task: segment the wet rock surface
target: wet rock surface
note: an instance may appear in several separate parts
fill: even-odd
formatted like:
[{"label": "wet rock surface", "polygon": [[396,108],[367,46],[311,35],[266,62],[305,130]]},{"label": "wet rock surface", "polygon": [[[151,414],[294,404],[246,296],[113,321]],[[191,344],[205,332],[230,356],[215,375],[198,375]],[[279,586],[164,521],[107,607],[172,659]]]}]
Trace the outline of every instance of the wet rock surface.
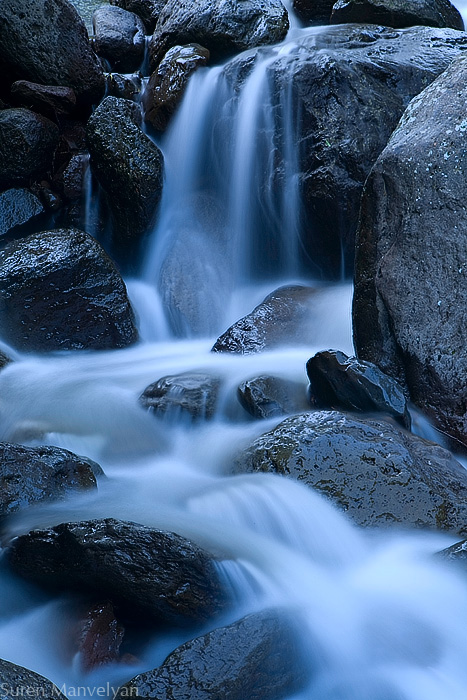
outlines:
[{"label": "wet rock surface", "polygon": [[208,50],[198,44],[191,44],[184,46],[175,46],[168,51],[150,78],[143,96],[143,105],[145,121],[150,123],[157,130],[164,130],[181,101],[189,79],[197,69],[206,65],[209,59],[210,54]]},{"label": "wet rock surface", "polygon": [[63,449],[45,446],[35,447],[25,447],[21,445],[4,442],[0,442],[0,517],[4,517],[14,512],[25,509],[31,504],[64,498],[74,491],[97,488],[96,476],[103,474],[101,468],[92,462]]},{"label": "wet rock surface", "polygon": [[169,623],[177,626],[201,623],[213,618],[225,608],[227,603],[211,556],[188,540],[174,533],[153,529],[134,523],[110,519],[61,524],[47,530],[34,530],[13,540],[7,555],[9,564],[15,573],[36,584],[48,589],[97,594],[111,600],[118,610],[120,619],[126,618]]},{"label": "wet rock surface", "polygon": [[97,58],[91,49],[85,26],[73,5],[66,0],[55,0],[51,3],[40,0],[2,0],[0,7],[0,65],[8,74],[12,82],[22,79],[46,85],[58,85],[73,88],[80,103],[87,105],[98,102],[103,95],[104,85],[103,73]]},{"label": "wet rock surface", "polygon": [[317,290],[312,287],[298,286],[281,287],[270,294],[249,314],[233,324],[225,333],[220,336],[212,348],[213,352],[230,352],[244,354],[249,354],[270,349],[279,345],[285,345],[296,342],[311,343],[313,334],[312,328],[308,328],[307,319]]},{"label": "wet rock surface", "polygon": [[237,460],[236,472],[269,472],[283,474],[299,480],[322,493],[360,525],[386,527],[396,525],[446,530],[462,534],[467,533],[467,472],[444,448],[400,430],[383,421],[360,420],[353,416],[336,412],[321,411],[312,413],[305,413],[286,419],[275,428],[257,439]]},{"label": "wet rock surface", "polygon": [[443,560],[457,564],[463,568],[463,569],[467,569],[467,540],[463,540],[454,544],[447,548],[437,553],[437,556]]},{"label": "wet rock surface", "polygon": [[137,15],[122,8],[108,5],[98,8],[93,14],[93,26],[95,38],[94,43],[96,54],[108,60],[114,70],[128,73],[138,69],[143,61],[145,49],[145,27],[141,18]]},{"label": "wet rock surface", "polygon": [[464,30],[464,24],[460,12],[447,0],[389,0],[338,0],[333,6],[331,18],[331,23],[341,24],[346,22],[371,23],[398,28],[422,25],[444,28],[448,27],[459,30]]},{"label": "wet rock surface", "polygon": [[2,683],[2,700],[13,700],[13,698],[21,697],[21,691],[25,694],[29,689],[33,695],[34,690],[40,690],[42,698],[46,700],[66,700],[66,698],[52,682],[40,675],[30,670],[7,661],[0,659],[0,675]]},{"label": "wet rock surface", "polygon": [[76,95],[72,88],[61,86],[47,85],[43,85],[24,80],[14,82],[11,88],[11,96],[13,101],[19,106],[30,109],[43,115],[48,118],[53,119],[62,114],[70,114],[75,110],[76,104]]},{"label": "wet rock surface", "polygon": [[112,602],[104,601],[90,606],[78,625],[77,644],[77,652],[80,658],[80,667],[86,674],[102,666],[120,661],[120,648],[124,637],[125,629],[117,620]]},{"label": "wet rock surface", "polygon": [[7,244],[0,252],[0,282],[1,302],[0,331],[3,339],[18,349],[29,351],[47,351],[63,349],[108,349],[125,347],[138,339],[132,311],[123,281],[113,263],[94,238],[77,229],[58,229],[53,231],[44,231]]},{"label": "wet rock surface", "polygon": [[295,626],[286,613],[275,610],[268,610],[252,614],[228,626],[216,629],[181,646],[171,653],[159,668],[138,675],[122,687],[115,700],[131,697],[137,687],[139,696],[146,697],[156,697],[160,700],[178,699],[209,700],[216,697],[225,700],[280,700],[302,689],[306,685],[308,674],[303,652],[300,646]]},{"label": "wet rock surface", "polygon": [[26,189],[22,188],[13,188],[0,193],[0,235],[6,234],[13,229],[29,221],[44,212],[44,208],[41,202],[33,193]]},{"label": "wet rock surface", "polygon": [[465,301],[467,297],[467,278],[464,194],[467,183],[463,166],[466,124],[463,86],[467,76],[467,61],[461,60],[451,67],[410,104],[391,140],[372,170],[362,200],[361,221],[357,238],[356,276],[353,315],[355,345],[359,357],[372,362],[408,386],[413,401],[446,432],[467,446],[467,326],[465,322]]},{"label": "wet rock surface", "polygon": [[243,382],[239,385],[237,395],[240,402],[244,409],[255,418],[262,418],[266,419],[287,414],[300,412],[309,408],[309,403],[307,399],[305,384],[277,377],[265,375],[250,379]]},{"label": "wet rock surface", "polygon": [[293,0],[293,9],[302,22],[309,24],[313,24],[317,25],[329,23],[334,3],[334,0]]},{"label": "wet rock surface", "polygon": [[289,26],[287,12],[280,0],[222,0],[167,0],[161,12],[149,47],[151,64],[153,69],[171,47],[196,42],[209,49],[215,61],[238,52],[261,45],[277,43],[285,38]]},{"label": "wet rock surface", "polygon": [[219,378],[207,374],[195,373],[185,373],[164,377],[147,387],[140,398],[140,403],[146,408],[159,415],[176,418],[181,415],[188,415],[193,419],[207,419],[212,418],[215,412],[220,384]]},{"label": "wet rock surface", "polygon": [[381,412],[393,417],[405,428],[410,429],[410,417],[406,399],[401,386],[391,377],[382,372],[376,365],[349,357],[342,352],[329,350],[320,352],[308,360],[306,367],[308,377],[310,381],[310,391],[313,402],[319,408],[336,408],[349,411],[366,412]]},{"label": "wet rock surface", "polygon": [[160,14],[167,0],[110,0],[110,4],[123,8],[136,14],[141,17],[144,22],[148,34],[152,33],[156,26]]}]

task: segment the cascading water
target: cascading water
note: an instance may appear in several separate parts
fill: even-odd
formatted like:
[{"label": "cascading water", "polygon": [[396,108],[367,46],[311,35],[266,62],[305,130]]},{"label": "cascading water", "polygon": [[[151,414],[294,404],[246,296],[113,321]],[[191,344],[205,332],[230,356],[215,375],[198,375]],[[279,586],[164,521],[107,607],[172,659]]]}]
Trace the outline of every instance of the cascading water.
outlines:
[{"label": "cascading water", "polygon": [[[224,621],[228,622],[245,613],[271,605],[291,606],[303,622],[303,644],[309,657],[312,681],[302,698],[320,700],[463,700],[467,695],[466,639],[467,591],[463,580],[434,560],[431,554],[451,542],[445,536],[408,533],[387,535],[361,532],[320,496],[295,482],[270,475],[230,476],[234,454],[278,421],[233,420],[229,408],[241,380],[268,373],[305,383],[304,364],[314,352],[330,346],[351,353],[350,285],[323,288],[315,303],[315,346],[302,346],[297,337],[290,346],[248,357],[210,353],[215,334],[259,302],[274,285],[299,278],[300,220],[292,92],[286,86],[278,104],[273,104],[269,69],[280,54],[292,54],[296,45],[293,35],[282,46],[263,50],[237,95],[229,83],[229,72],[237,68],[236,58],[227,66],[201,70],[192,78],[182,106],[164,145],[167,175],[159,221],[148,248],[142,279],[130,281],[129,290],[139,318],[142,343],[124,351],[37,356],[15,354],[15,362],[0,371],[0,439],[61,446],[99,461],[107,476],[96,494],[76,496],[56,505],[32,509],[8,523],[8,535],[61,522],[112,516],[180,533],[224,557],[218,569],[237,604]],[[78,687],[106,689],[109,698],[122,681],[161,663],[167,654],[186,639],[186,631],[156,635],[142,648],[135,667],[111,665],[84,676],[77,660],[64,652],[68,599],[42,596],[3,572],[0,581],[0,657],[40,672],[74,697]],[[214,420],[196,425],[154,418],[139,407],[137,399],[146,386],[160,377],[193,370],[219,375],[223,385]],[[169,328],[160,297],[169,309]]]}]

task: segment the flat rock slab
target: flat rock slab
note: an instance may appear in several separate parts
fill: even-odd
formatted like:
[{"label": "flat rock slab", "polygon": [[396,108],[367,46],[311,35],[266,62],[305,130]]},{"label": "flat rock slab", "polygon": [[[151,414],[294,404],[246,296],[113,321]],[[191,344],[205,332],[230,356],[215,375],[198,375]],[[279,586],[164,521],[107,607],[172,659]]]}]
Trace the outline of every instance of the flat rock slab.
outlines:
[{"label": "flat rock slab", "polygon": [[458,30],[464,30],[464,23],[460,12],[447,0],[338,0],[333,7],[330,22],[338,24],[348,22],[365,22],[398,28],[423,25],[444,28],[452,28]]}]

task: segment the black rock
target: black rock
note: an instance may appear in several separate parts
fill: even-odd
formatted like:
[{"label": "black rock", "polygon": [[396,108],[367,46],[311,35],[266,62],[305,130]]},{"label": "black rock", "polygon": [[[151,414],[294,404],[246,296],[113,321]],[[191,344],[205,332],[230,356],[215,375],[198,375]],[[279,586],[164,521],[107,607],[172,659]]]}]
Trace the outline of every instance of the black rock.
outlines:
[{"label": "black rock", "polygon": [[286,36],[289,26],[287,11],[280,0],[220,0],[167,0],[161,12],[149,47],[152,70],[172,46],[194,43],[200,44],[208,49],[216,60],[256,46],[279,43]]},{"label": "black rock", "polygon": [[137,74],[135,74],[130,77],[117,73],[106,73],[105,75],[106,81],[107,95],[133,101],[137,101],[137,97],[141,90],[141,80]]},{"label": "black rock", "polygon": [[13,229],[29,221],[44,212],[44,208],[41,202],[33,193],[26,189],[22,188],[20,189],[10,189],[5,191],[0,194],[0,235],[6,234]]},{"label": "black rock", "polygon": [[18,108],[0,110],[0,188],[10,187],[14,185],[28,185],[33,179],[45,175],[51,169],[55,152],[59,142],[59,129],[52,121],[27,109]]},{"label": "black rock", "polygon": [[105,5],[100,7],[93,13],[94,45],[97,54],[109,61],[113,70],[129,73],[138,69],[143,62],[145,50],[145,27],[141,18],[135,14],[119,7]]},{"label": "black rock", "polygon": [[0,441],[0,517],[25,509],[32,504],[52,500],[61,499],[73,491],[97,488],[96,476],[102,475],[102,470],[96,464],[63,449],[45,446],[29,447]]},{"label": "black rock", "polygon": [[38,112],[51,119],[56,119],[57,115],[69,115],[75,110],[76,104],[76,96],[74,90],[69,87],[49,85],[44,85],[24,80],[14,82],[11,88],[11,93],[12,101],[19,106]]},{"label": "black rock", "polygon": [[451,28],[464,31],[464,23],[460,12],[447,0],[396,0],[338,0],[333,6],[331,18],[331,23],[343,23],[347,22],[380,24],[386,26],[398,28],[423,25],[444,28]]},{"label": "black rock", "polygon": [[144,21],[148,34],[152,34],[156,26],[157,21],[162,10],[167,0],[110,0],[110,4],[121,7],[138,15]]},{"label": "black rock", "polygon": [[135,523],[106,519],[62,524],[47,530],[35,530],[14,539],[6,554],[9,565],[17,574],[34,583],[47,589],[97,594],[111,600],[123,616],[180,625],[206,622],[225,609],[227,603],[211,556],[188,540],[173,533],[152,529]]},{"label": "black rock", "polygon": [[140,398],[140,403],[146,408],[155,412],[156,414],[174,418],[188,414],[193,419],[209,419],[214,415],[221,381],[216,377],[206,374],[188,372],[186,373],[164,377],[147,387]]},{"label": "black rock", "polygon": [[113,263],[93,237],[79,230],[58,229],[34,234],[20,240],[10,242],[0,252],[0,334],[6,342],[21,350],[47,351],[63,349],[108,349],[125,347],[137,340],[137,333],[131,308],[123,281]]},{"label": "black rock", "polygon": [[159,668],[140,674],[121,687],[115,700],[133,696],[137,689],[139,697],[163,700],[215,700],[279,700],[303,689],[308,680],[310,666],[301,648],[298,628],[286,613],[276,610],[268,610],[252,614],[228,626],[216,629],[184,644],[173,651]]},{"label": "black rock", "polygon": [[467,472],[444,448],[398,429],[386,421],[362,420],[350,415],[336,412],[321,411],[301,414],[288,418],[272,430],[257,439],[237,460],[236,471],[240,473],[257,471],[283,474],[294,478],[321,492],[359,524],[365,526],[394,526],[440,529],[467,535]]},{"label": "black rock", "polygon": [[463,194],[467,185],[467,177],[461,165],[464,157],[466,122],[463,88],[467,75],[467,61],[460,59],[410,104],[392,138],[376,163],[365,185],[358,236],[353,317],[355,346],[359,357],[377,364],[382,370],[395,377],[409,388],[412,400],[445,432],[467,445],[467,329],[465,309],[467,294],[467,214],[464,209]]},{"label": "black rock", "polygon": [[450,562],[457,564],[461,566],[465,569],[467,566],[467,540],[463,540],[454,544],[447,548],[437,553],[437,557]]},{"label": "black rock", "polygon": [[240,403],[249,414],[256,418],[268,418],[302,411],[309,408],[306,393],[306,388],[304,384],[277,377],[264,375],[247,380],[239,385],[237,393]]},{"label": "black rock", "polygon": [[55,0],[49,3],[42,0],[3,0],[0,4],[0,65],[12,81],[22,79],[45,85],[55,85],[73,88],[80,103],[88,105],[99,101],[104,91],[103,73],[97,58],[91,49],[85,25],[72,4],[66,0]]},{"label": "black rock", "polygon": [[19,697],[28,697],[27,692],[29,691],[29,698],[40,693],[40,697],[46,700],[66,700],[66,698],[52,682],[40,675],[30,670],[7,661],[0,659],[0,676],[2,683],[2,700],[13,700]]},{"label": "black rock", "polygon": [[354,357],[350,358],[342,352],[330,350],[320,352],[308,360],[306,367],[309,380],[311,384],[310,391],[314,404],[321,408],[335,408],[349,411],[366,412],[383,412],[394,418],[406,428],[410,430],[410,417],[406,399],[401,386],[391,377],[387,375],[372,363],[358,360]]},{"label": "black rock", "polygon": [[334,3],[335,0],[293,0],[293,9],[302,22],[309,24],[313,24],[317,25],[329,23]]}]

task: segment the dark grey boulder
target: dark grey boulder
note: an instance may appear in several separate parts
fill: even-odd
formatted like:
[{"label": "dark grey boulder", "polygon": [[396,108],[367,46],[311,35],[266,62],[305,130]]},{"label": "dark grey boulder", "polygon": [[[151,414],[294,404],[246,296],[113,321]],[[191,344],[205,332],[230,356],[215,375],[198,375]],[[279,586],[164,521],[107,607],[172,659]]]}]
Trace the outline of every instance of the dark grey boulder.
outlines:
[{"label": "dark grey boulder", "polygon": [[16,227],[25,223],[44,212],[44,208],[41,202],[33,193],[26,189],[20,188],[6,190],[0,194],[0,235],[4,235]]},{"label": "dark grey boulder", "polygon": [[52,682],[40,675],[30,670],[7,661],[0,659],[0,674],[2,690],[2,700],[12,700],[19,697],[32,697],[39,694],[45,700],[66,700],[66,698]]},{"label": "dark grey boulder", "polygon": [[88,104],[97,103],[103,95],[104,89],[103,73],[98,60],[91,48],[85,25],[72,4],[66,0],[55,0],[49,3],[42,0],[3,0],[0,4],[0,65],[12,81],[22,79],[46,85],[58,85],[73,88],[80,103]]},{"label": "dark grey boulder", "polygon": [[107,95],[133,101],[137,101],[138,96],[141,91],[141,81],[139,74],[135,73],[131,77],[117,73],[105,73],[106,83]]},{"label": "dark grey boulder", "polygon": [[376,163],[365,185],[358,236],[353,316],[355,345],[359,357],[375,363],[384,371],[398,379],[409,388],[412,400],[445,432],[467,445],[467,330],[465,306],[467,297],[467,216],[464,206],[464,194],[467,184],[463,163],[467,125],[463,93],[467,72],[467,61],[461,60],[453,65],[410,104],[388,145]]},{"label": "dark grey boulder", "polygon": [[151,124],[156,129],[161,131],[166,128],[171,118],[181,101],[190,77],[197,69],[206,65],[209,59],[210,54],[208,50],[197,44],[189,44],[185,46],[175,46],[169,50],[151,76],[144,93],[142,101],[145,121]]},{"label": "dark grey boulder", "polygon": [[285,38],[289,27],[287,11],[280,0],[202,0],[167,0],[161,12],[149,46],[151,66],[153,70],[171,47],[196,42],[209,49],[213,58],[217,60],[247,49],[261,45],[278,43]]},{"label": "dark grey boulder", "polygon": [[281,700],[303,689],[309,679],[309,664],[300,645],[299,630],[289,615],[279,610],[268,610],[249,615],[238,621],[189,641],[173,651],[159,668],[139,674],[119,689],[116,700],[134,696],[136,689],[139,697],[163,700],[213,700]]},{"label": "dark grey boulder", "polygon": [[114,224],[114,235],[116,242],[136,248],[151,222],[161,196],[163,177],[163,156],[159,149],[140,129],[141,119],[139,108],[133,102],[113,97],[107,97],[94,112],[87,124],[87,136],[93,172],[106,193]]},{"label": "dark grey boulder", "polygon": [[113,70],[129,73],[138,69],[143,62],[145,50],[145,27],[141,18],[135,14],[119,7],[106,5],[99,8],[93,13],[94,45],[97,54],[109,61]]},{"label": "dark grey boulder", "polygon": [[73,229],[58,229],[38,233],[7,244],[0,252],[0,334],[5,341],[20,350],[33,351],[45,351],[71,349],[108,349],[125,347],[136,341],[138,337],[133,314],[123,281],[114,264],[96,240],[86,233]]},{"label": "dark grey boulder", "polygon": [[47,589],[97,594],[111,600],[118,610],[120,616],[180,625],[206,622],[225,609],[227,604],[212,557],[190,541],[174,533],[153,529],[134,523],[110,519],[61,524],[46,530],[34,530],[13,540],[7,552],[7,560],[13,571],[27,580]]},{"label": "dark grey boulder", "polygon": [[317,25],[329,23],[334,3],[334,0],[293,0],[292,6],[299,19],[306,24],[312,24]]},{"label": "dark grey boulder", "polygon": [[217,402],[220,383],[219,378],[211,375],[192,372],[164,377],[147,387],[140,398],[140,403],[146,408],[161,416],[174,419],[188,415],[193,419],[208,419],[213,417]]},{"label": "dark grey boulder", "polygon": [[246,380],[239,385],[237,392],[238,399],[245,410],[255,418],[266,419],[287,414],[295,413],[309,409],[309,404],[307,397],[305,383],[295,382],[279,377],[265,375]]},{"label": "dark grey boulder", "polygon": [[249,314],[233,324],[229,329],[218,338],[212,349],[215,352],[230,352],[244,354],[249,354],[263,351],[282,345],[293,344],[298,341],[304,344],[312,342],[313,334],[312,324],[309,324],[310,312],[317,289],[298,285],[281,287],[270,294]]},{"label": "dark grey boulder", "polygon": [[11,97],[13,102],[19,106],[27,108],[39,113],[51,119],[56,119],[58,115],[68,115],[74,112],[76,105],[76,96],[74,91],[71,87],[48,85],[44,85],[24,80],[14,82],[11,88]]},{"label": "dark grey boulder", "polygon": [[0,109],[0,188],[10,187],[14,185],[28,185],[34,179],[45,175],[51,170],[54,156],[59,142],[59,130],[56,124],[42,116],[24,108]]},{"label": "dark grey boulder", "polygon": [[287,475],[308,485],[325,495],[361,526],[398,526],[447,530],[461,534],[467,534],[467,472],[444,448],[398,429],[386,421],[362,420],[350,415],[336,412],[323,411],[302,414],[288,418],[272,430],[260,437],[237,458],[236,472],[269,472]]},{"label": "dark grey boulder", "polygon": [[4,517],[14,512],[25,509],[33,503],[62,499],[72,491],[97,488],[96,477],[103,473],[96,464],[63,449],[47,446],[29,447],[0,441],[0,517]]},{"label": "dark grey boulder", "polygon": [[460,12],[447,0],[338,0],[333,6],[331,18],[331,23],[342,23],[349,22],[378,24],[391,27],[399,28],[422,25],[444,28],[448,27],[459,30],[464,30],[464,23]]},{"label": "dark grey boulder", "polygon": [[152,34],[156,26],[158,18],[167,0],[110,0],[110,4],[123,8],[136,14],[141,17],[145,24],[146,28],[148,34]]},{"label": "dark grey boulder", "polygon": [[342,352],[329,350],[320,352],[308,360],[306,367],[308,377],[310,381],[310,393],[314,404],[321,408],[335,408],[349,411],[366,412],[382,412],[392,417],[404,427],[410,430],[410,417],[406,399],[402,387],[391,377],[382,372],[376,365],[363,361],[359,361],[354,357],[349,357]]}]

